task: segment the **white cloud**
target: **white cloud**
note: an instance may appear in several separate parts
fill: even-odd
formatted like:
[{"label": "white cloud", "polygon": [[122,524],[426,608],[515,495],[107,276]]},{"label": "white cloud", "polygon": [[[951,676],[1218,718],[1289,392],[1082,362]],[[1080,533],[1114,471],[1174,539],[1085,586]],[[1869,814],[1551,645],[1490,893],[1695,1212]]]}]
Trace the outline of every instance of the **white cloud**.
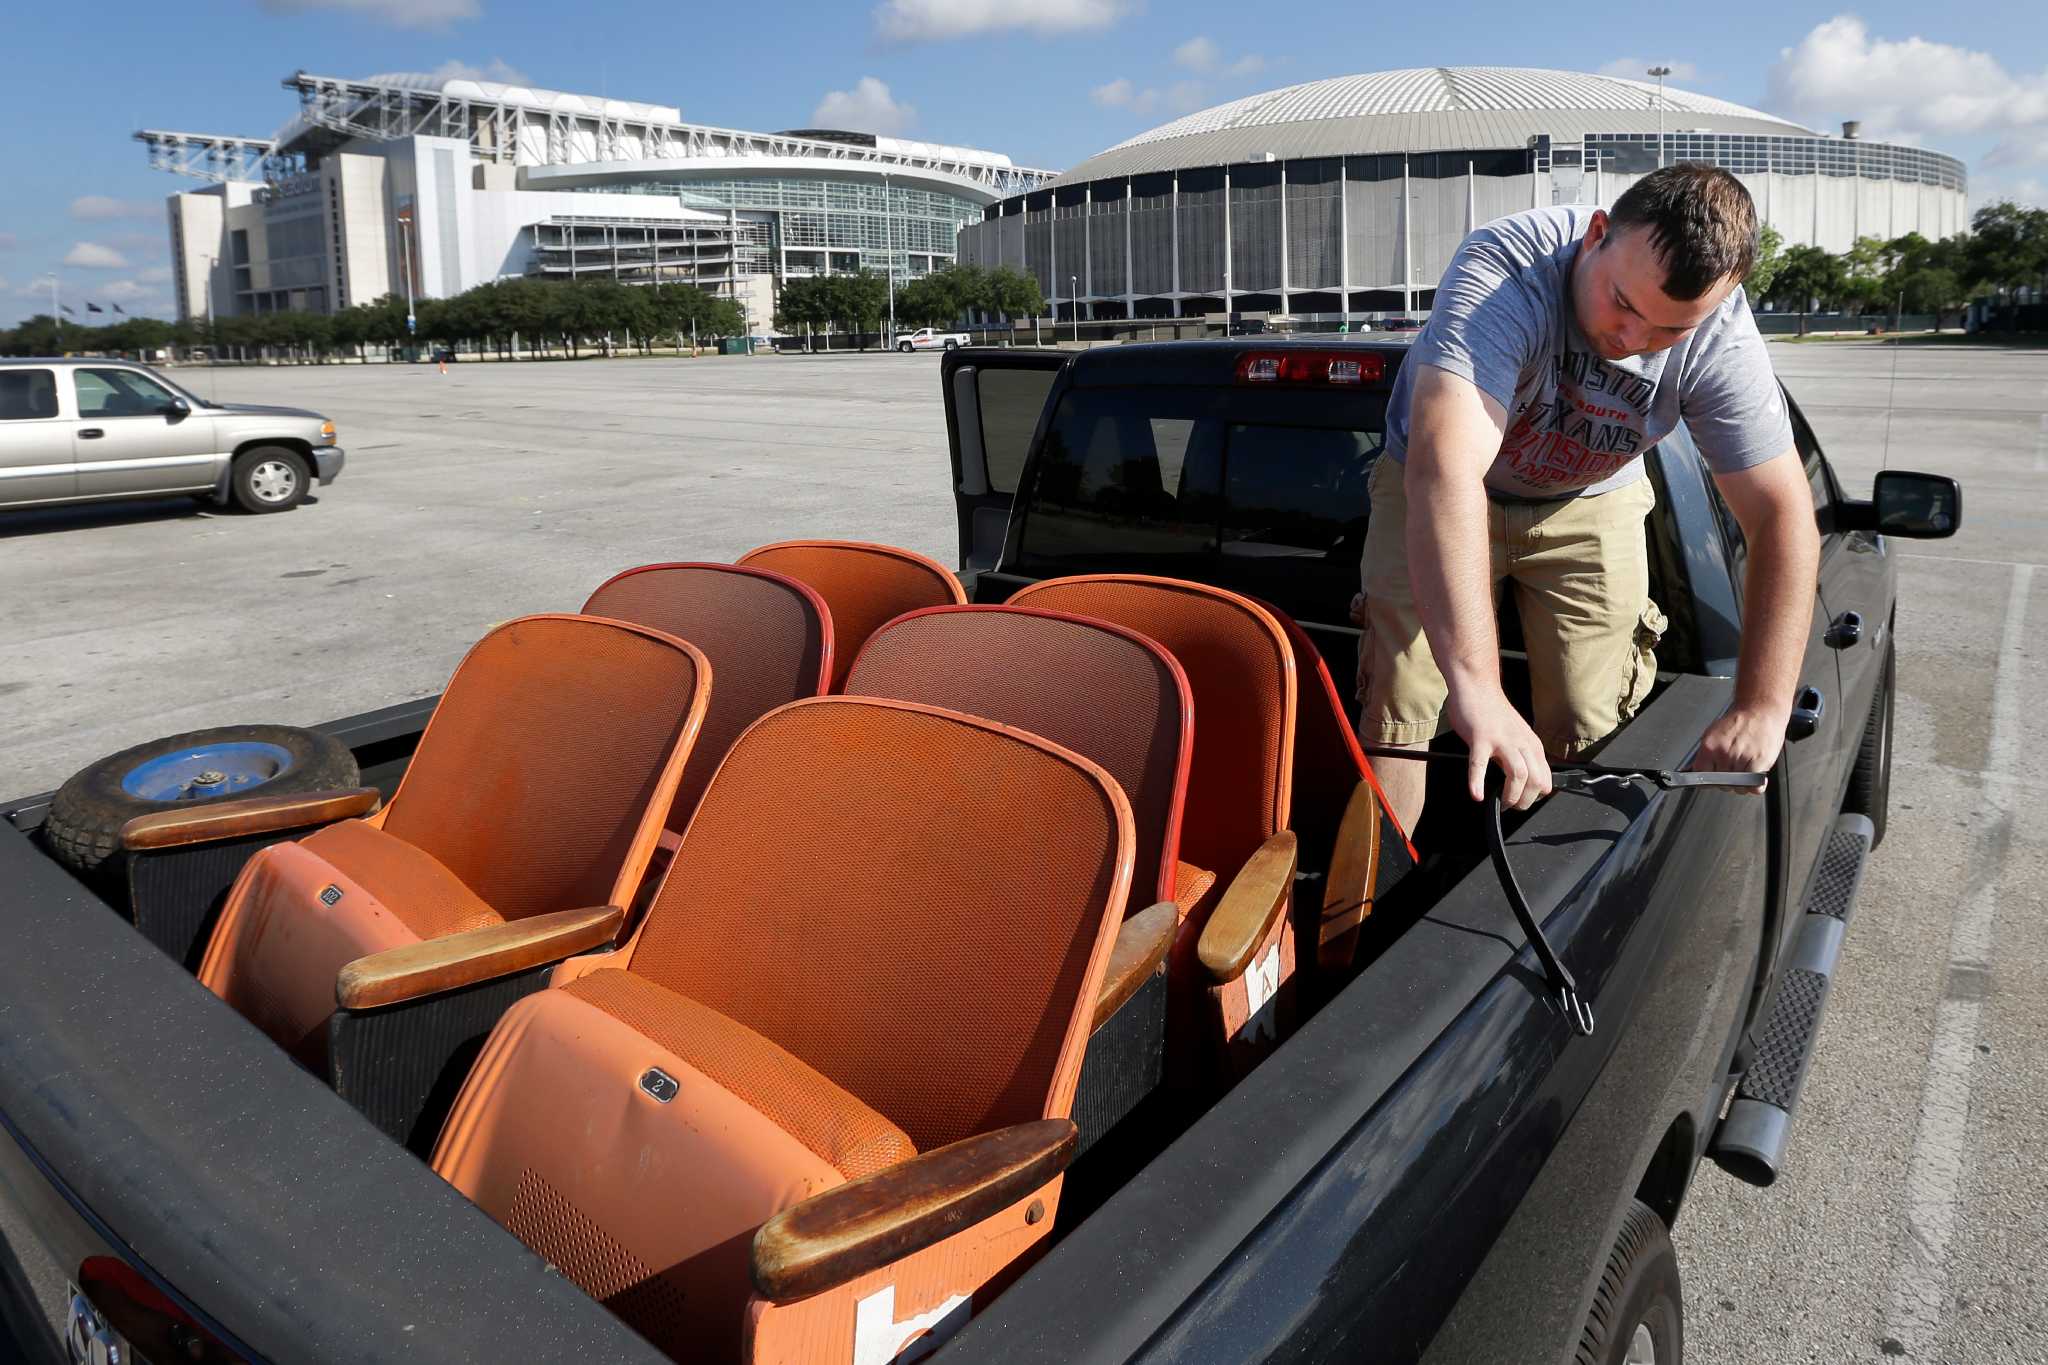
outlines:
[{"label": "white cloud", "polygon": [[80,221],[107,221],[160,216],[163,212],[162,206],[155,202],[123,200],[101,195],[86,195],[74,199],[69,206],[70,217]]},{"label": "white cloud", "polygon": [[1132,0],[885,0],[873,10],[874,23],[883,38],[898,42],[944,41],[1004,31],[1023,30],[1043,36],[1105,28],[1136,8]]},{"label": "white cloud", "polygon": [[442,28],[455,21],[478,17],[482,11],[477,0],[258,0],[264,9],[277,14],[299,14],[319,10],[335,10],[358,15],[402,29]]},{"label": "white cloud", "polygon": [[169,266],[148,268],[136,274],[136,280],[143,284],[159,285],[170,282],[173,272]]},{"label": "white cloud", "polygon": [[1190,70],[1203,73],[1214,71],[1220,64],[1222,55],[1219,46],[1211,39],[1205,36],[1196,36],[1176,47],[1170,55],[1174,63]]},{"label": "white cloud", "polygon": [[1091,99],[1098,105],[1109,108],[1127,108],[1139,113],[1148,113],[1157,107],[1160,97],[1159,91],[1153,88],[1137,89],[1128,78],[1120,77],[1103,85],[1093,88],[1090,93]]},{"label": "white cloud", "polygon": [[494,57],[481,67],[455,59],[448,60],[427,74],[430,79],[440,82],[451,80],[467,80],[530,87],[534,84],[527,74],[498,57]]},{"label": "white cloud", "polygon": [[891,135],[902,134],[914,124],[917,114],[913,106],[894,100],[886,83],[872,76],[863,76],[851,91],[831,90],[821,99],[811,115],[811,121],[816,126]]},{"label": "white cloud", "polygon": [[1652,67],[1662,66],[1670,69],[1666,80],[1673,84],[1684,84],[1697,80],[1699,72],[1693,63],[1671,59],[1647,59],[1628,56],[1607,63],[1597,69],[1597,74],[1616,78],[1650,82],[1657,79],[1646,74]]},{"label": "white cloud", "polygon": [[84,268],[101,269],[127,269],[129,261],[120,253],[106,246],[90,242],[77,242],[62,260],[65,265]]},{"label": "white cloud", "polygon": [[1897,40],[1873,37],[1864,21],[1854,15],[1840,15],[1813,28],[1797,45],[1785,49],[1767,74],[1772,106],[1815,123],[1847,118],[1863,120],[1865,136],[1890,140],[1989,133],[2008,134],[1986,159],[1993,164],[2028,164],[2048,160],[2048,69],[2032,75],[2013,75],[1991,54],[1914,37]]},{"label": "white cloud", "polygon": [[1090,98],[1101,107],[1126,109],[1142,115],[1162,109],[1173,114],[1185,114],[1204,107],[1210,102],[1209,88],[1200,80],[1183,80],[1175,82],[1164,89],[1149,86],[1140,88],[1127,78],[1121,77],[1090,90]]},{"label": "white cloud", "polygon": [[94,302],[106,299],[124,303],[140,299],[163,297],[163,291],[159,288],[147,285],[136,280],[123,279],[98,287],[90,291]]},{"label": "white cloud", "polygon": [[1266,68],[1267,60],[1262,55],[1251,53],[1227,61],[1221,48],[1212,38],[1197,35],[1172,50],[1171,59],[1174,64],[1198,74],[1242,77],[1257,74]]}]

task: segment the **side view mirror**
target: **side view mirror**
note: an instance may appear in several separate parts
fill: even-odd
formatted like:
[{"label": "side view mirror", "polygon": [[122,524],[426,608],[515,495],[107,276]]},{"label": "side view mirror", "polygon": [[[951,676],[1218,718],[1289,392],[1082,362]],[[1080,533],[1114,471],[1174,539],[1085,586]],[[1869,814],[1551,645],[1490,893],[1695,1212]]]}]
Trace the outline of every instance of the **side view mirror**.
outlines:
[{"label": "side view mirror", "polygon": [[190,415],[191,408],[188,402],[182,398],[172,398],[159,409],[162,415],[172,420],[178,420]]},{"label": "side view mirror", "polygon": [[1849,529],[1869,529],[1888,536],[1919,539],[1949,538],[1959,529],[1961,516],[1961,492],[1959,483],[1951,477],[1916,472],[1887,470],[1877,473],[1872,501],[1857,508],[1860,527]]}]

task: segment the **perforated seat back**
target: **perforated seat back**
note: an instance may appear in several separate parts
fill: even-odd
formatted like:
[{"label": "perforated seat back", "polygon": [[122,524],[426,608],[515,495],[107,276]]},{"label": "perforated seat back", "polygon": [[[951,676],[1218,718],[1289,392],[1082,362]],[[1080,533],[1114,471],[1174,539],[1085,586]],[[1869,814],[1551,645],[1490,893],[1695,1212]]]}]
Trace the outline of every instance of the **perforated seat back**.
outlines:
[{"label": "perforated seat back", "polygon": [[917,553],[889,546],[849,541],[801,540],[765,545],[741,557],[737,564],[782,573],[814,588],[828,604],[832,620],[835,658],[831,689],[839,691],[859,649],[878,627],[899,615],[926,607],[965,604],[966,598],[958,579],[939,562]]},{"label": "perforated seat back", "polygon": [[1100,766],[1020,731],[915,703],[867,698],[798,701],[767,715],[743,735],[709,785],[625,965],[632,971],[717,1011],[792,1054],[902,1129],[921,1151],[1011,1123],[1067,1113],[1098,983],[1131,880],[1133,832],[1129,804]]},{"label": "perforated seat back", "polygon": [[484,637],[457,666],[381,824],[385,831],[429,853],[507,920],[579,906],[628,903],[667,812],[664,783],[674,783],[702,721],[711,668],[695,646],[641,626],[572,615],[537,615],[509,622]]},{"label": "perforated seat back", "polygon": [[1295,658],[1282,630],[1270,613],[1242,595],[1197,583],[1138,575],[1093,575],[1051,580],[1027,586],[1011,597],[1010,604],[1096,618],[1132,629],[1165,647],[1183,668],[1194,699],[1196,722],[1191,772],[1182,824],[1180,857],[1193,865],[1220,872],[1227,881],[1263,841],[1288,825],[1296,703]]},{"label": "perforated seat back", "polygon": [[1405,837],[1381,793],[1369,758],[1364,754],[1326,662],[1311,636],[1289,615],[1261,602],[1283,629],[1295,658],[1298,689],[1292,793],[1292,826],[1301,837],[1306,865],[1317,865],[1333,842],[1347,802],[1359,781],[1367,781],[1379,797],[1383,819],[1405,847]]},{"label": "perforated seat back", "polygon": [[1123,627],[1053,612],[1003,606],[933,608],[898,618],[871,636],[846,679],[847,694],[898,698],[944,707],[1027,730],[1097,762],[1118,782],[1132,806],[1138,867],[1132,906],[1173,898],[1181,812],[1189,770],[1193,712],[1185,674],[1164,648]]},{"label": "perforated seat back", "polygon": [[671,563],[630,568],[599,587],[582,607],[583,614],[617,619],[656,629],[697,646],[711,663],[718,681],[708,698],[702,727],[686,766],[669,818],[670,827],[681,831],[712,773],[745,727],[774,707],[828,690],[833,650],[830,617],[823,599],[807,585],[777,573],[723,564]]}]

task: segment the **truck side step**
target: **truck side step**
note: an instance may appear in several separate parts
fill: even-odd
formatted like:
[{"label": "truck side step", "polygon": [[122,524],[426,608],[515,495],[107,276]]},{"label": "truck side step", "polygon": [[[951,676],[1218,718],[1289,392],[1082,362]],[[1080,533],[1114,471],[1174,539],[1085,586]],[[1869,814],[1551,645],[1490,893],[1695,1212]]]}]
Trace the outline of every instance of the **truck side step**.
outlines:
[{"label": "truck side step", "polygon": [[1874,838],[1873,824],[1863,815],[1840,815],[1827,839],[1800,926],[1782,969],[1783,977],[1754,1058],[1710,1144],[1709,1155],[1731,1175],[1760,1187],[1772,1184],[1777,1176],[1825,1010],[1832,980]]}]

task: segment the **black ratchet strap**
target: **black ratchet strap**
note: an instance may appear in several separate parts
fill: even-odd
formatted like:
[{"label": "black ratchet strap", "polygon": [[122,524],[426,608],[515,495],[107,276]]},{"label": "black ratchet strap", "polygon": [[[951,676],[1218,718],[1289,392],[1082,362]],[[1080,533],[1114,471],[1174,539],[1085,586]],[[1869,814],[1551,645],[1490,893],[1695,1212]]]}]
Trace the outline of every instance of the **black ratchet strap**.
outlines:
[{"label": "black ratchet strap", "polygon": [[[1504,830],[1499,768],[1488,765],[1487,830],[1491,860],[1511,908],[1542,966],[1548,985],[1573,1031],[1581,1036],[1591,1036],[1595,1023],[1590,1001],[1580,994],[1574,979],[1547,940],[1509,863]],[[1553,791],[1591,794],[1602,784],[1645,780],[1664,790],[1691,787],[1758,788],[1766,778],[1758,773],[1692,772],[1580,763],[1552,768]],[[1468,763],[1469,755],[1364,745],[1364,753],[1376,758]]]}]

